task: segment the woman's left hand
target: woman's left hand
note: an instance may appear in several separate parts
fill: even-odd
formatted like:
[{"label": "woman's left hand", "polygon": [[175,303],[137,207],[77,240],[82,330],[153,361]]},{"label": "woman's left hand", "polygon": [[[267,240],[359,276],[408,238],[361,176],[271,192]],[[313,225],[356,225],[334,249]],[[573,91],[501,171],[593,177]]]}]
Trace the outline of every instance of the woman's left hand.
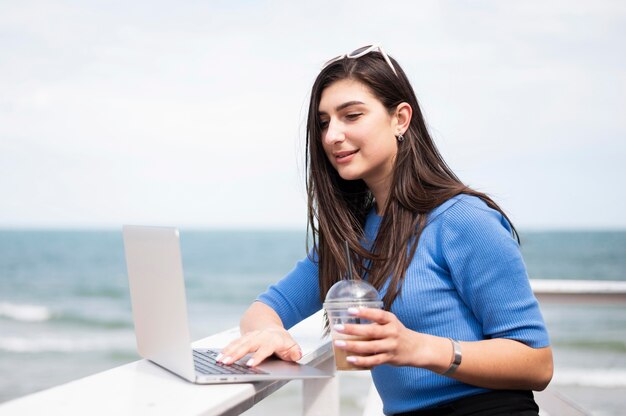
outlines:
[{"label": "woman's left hand", "polygon": [[[349,313],[353,316],[370,320],[373,324],[349,324],[336,326],[331,329],[338,333],[368,339],[367,341],[363,340],[337,339],[334,343],[335,347],[345,350],[348,356],[348,361],[357,366],[368,368],[383,364],[390,364],[396,366],[411,366],[432,368],[433,362],[442,361],[435,359],[435,355],[442,355],[441,349],[450,357],[450,351],[449,340],[420,333],[407,329],[393,313],[379,309],[365,308],[350,308]],[[440,365],[442,371],[446,369],[444,357],[444,363]]]}]

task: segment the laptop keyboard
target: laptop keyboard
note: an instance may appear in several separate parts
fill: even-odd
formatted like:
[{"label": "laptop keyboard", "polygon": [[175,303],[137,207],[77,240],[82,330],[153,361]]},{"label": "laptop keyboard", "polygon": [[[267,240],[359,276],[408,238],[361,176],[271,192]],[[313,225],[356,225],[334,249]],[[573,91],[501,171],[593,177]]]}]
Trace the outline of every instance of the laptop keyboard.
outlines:
[{"label": "laptop keyboard", "polygon": [[203,351],[193,350],[194,362],[196,371],[202,374],[236,374],[240,375],[244,374],[267,374],[267,373],[256,368],[247,366],[238,362],[228,365],[216,362],[216,357],[218,356],[219,352],[212,350],[201,350]]}]

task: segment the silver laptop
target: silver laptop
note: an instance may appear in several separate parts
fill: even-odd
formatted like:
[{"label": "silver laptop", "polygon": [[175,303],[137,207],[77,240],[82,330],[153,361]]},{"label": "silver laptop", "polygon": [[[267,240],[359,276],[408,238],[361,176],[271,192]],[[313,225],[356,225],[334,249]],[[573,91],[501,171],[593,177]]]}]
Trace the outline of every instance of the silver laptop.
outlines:
[{"label": "silver laptop", "polygon": [[244,364],[249,357],[245,357],[232,365],[226,365],[215,362],[219,349],[192,349],[188,321],[185,289],[178,230],[171,227],[123,226],[123,235],[130,289],[133,316],[138,349],[140,355],[188,381],[201,384],[235,383],[267,380],[317,378],[329,377],[333,375],[313,367],[271,358],[254,368],[248,367]]}]

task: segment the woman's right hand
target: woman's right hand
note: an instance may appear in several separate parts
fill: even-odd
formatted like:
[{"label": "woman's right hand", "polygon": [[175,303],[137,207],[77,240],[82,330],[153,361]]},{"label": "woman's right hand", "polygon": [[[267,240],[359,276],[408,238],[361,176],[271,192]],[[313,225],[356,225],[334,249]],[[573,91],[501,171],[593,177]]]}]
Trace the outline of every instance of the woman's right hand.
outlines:
[{"label": "woman's right hand", "polygon": [[301,348],[291,336],[288,331],[281,327],[271,327],[251,331],[246,333],[226,346],[218,357],[217,361],[227,365],[232,363],[240,359],[249,353],[253,353],[252,357],[245,363],[249,366],[257,366],[269,356],[273,354],[286,361],[298,361],[302,356]]},{"label": "woman's right hand", "polygon": [[241,318],[240,327],[243,335],[226,346],[218,358],[218,363],[231,364],[248,354],[253,353],[251,358],[247,362],[248,367],[258,365],[269,356],[273,354],[286,361],[297,361],[303,356],[300,347],[284,327],[280,318],[272,308],[257,300],[248,309]]}]

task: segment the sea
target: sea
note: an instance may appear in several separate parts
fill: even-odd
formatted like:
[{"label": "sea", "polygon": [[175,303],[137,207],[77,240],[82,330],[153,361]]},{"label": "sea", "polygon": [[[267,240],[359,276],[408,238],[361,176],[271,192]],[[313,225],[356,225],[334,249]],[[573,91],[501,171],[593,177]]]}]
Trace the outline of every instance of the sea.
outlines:
[{"label": "sea", "polygon": [[[0,403],[137,360],[121,231],[117,230],[0,230]],[[181,244],[187,291],[192,338],[197,339],[236,326],[240,316],[260,292],[287,273],[305,253],[306,237],[304,231],[214,230],[181,229]],[[622,415],[626,406],[626,305],[572,304],[542,304],[542,309],[550,334],[555,356],[555,374],[551,388],[595,415]],[[531,278],[551,279],[626,280],[626,231],[521,231],[521,248]],[[366,376],[352,374],[341,374],[341,415],[361,415],[370,382]],[[251,410],[249,414],[278,414],[277,409],[297,405],[299,393],[297,382],[293,382]]]}]

